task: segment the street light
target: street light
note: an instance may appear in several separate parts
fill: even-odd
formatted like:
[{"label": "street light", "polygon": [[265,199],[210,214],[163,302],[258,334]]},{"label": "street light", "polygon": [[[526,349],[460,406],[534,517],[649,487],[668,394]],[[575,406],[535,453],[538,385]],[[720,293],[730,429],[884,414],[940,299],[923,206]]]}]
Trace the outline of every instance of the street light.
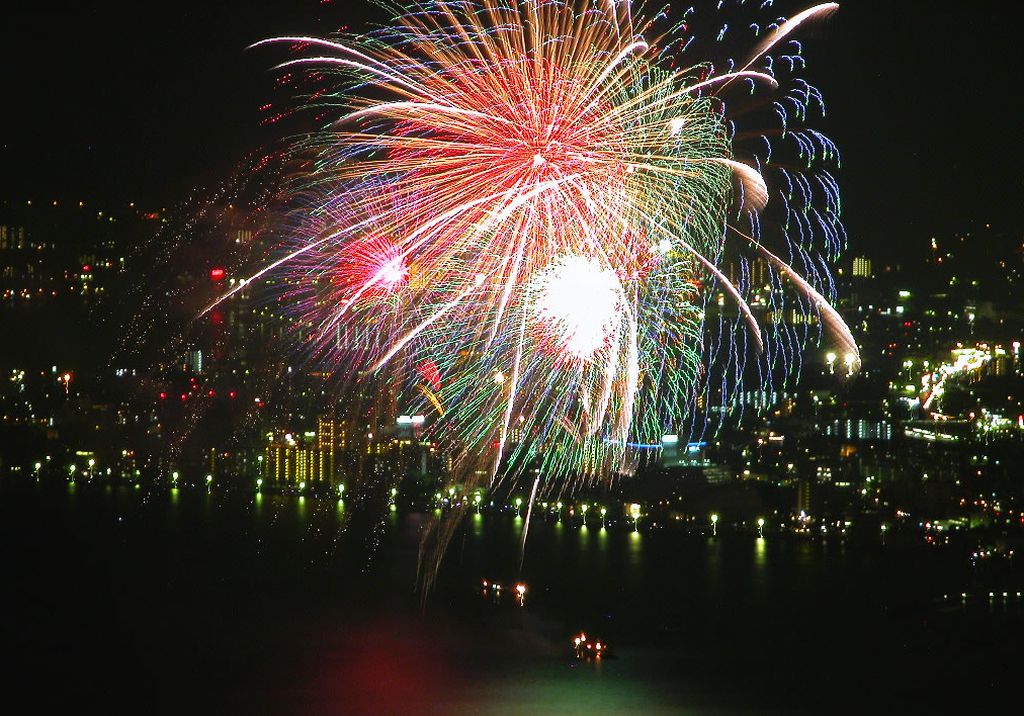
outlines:
[{"label": "street light", "polygon": [[638,521],[641,514],[641,505],[638,503],[630,503],[630,515],[634,521],[634,532],[638,532]]},{"label": "street light", "polygon": [[826,355],[826,360],[830,374],[834,372],[834,365],[837,358],[836,353],[830,351]]},{"label": "street light", "polygon": [[480,507],[482,499],[482,495],[478,492],[475,494],[473,499],[477,514],[480,514]]},{"label": "street light", "polygon": [[257,478],[256,483],[257,492],[258,490],[259,492],[261,488],[263,483],[263,478]]},{"label": "street light", "polygon": [[93,476],[94,472],[95,459],[89,458],[87,462],[89,469],[89,479],[91,480]]},{"label": "street light", "polygon": [[520,515],[520,511],[521,507],[523,501],[522,498],[517,497],[514,501],[517,517],[521,516]]},{"label": "street light", "polygon": [[717,536],[717,523],[719,519],[719,515],[716,513],[711,514],[711,521],[713,529],[713,536]]},{"label": "street light", "polygon": [[583,503],[580,507],[582,519],[582,526],[586,527],[586,517],[589,506],[587,503]]},{"label": "street light", "polygon": [[563,507],[563,503],[561,501],[557,501],[556,504],[557,511],[558,517],[557,521],[560,522],[561,520],[561,511]]},{"label": "street light", "polygon": [[765,523],[764,518],[759,518],[757,521],[759,532],[759,538],[763,539],[763,530]]},{"label": "street light", "polygon": [[606,528],[605,527],[607,510],[605,507],[601,507],[600,510],[601,517],[602,521],[602,529]]},{"label": "street light", "polygon": [[847,375],[852,376],[854,372],[854,368],[856,361],[856,355],[851,352],[847,352],[844,357],[844,364],[847,370]]}]

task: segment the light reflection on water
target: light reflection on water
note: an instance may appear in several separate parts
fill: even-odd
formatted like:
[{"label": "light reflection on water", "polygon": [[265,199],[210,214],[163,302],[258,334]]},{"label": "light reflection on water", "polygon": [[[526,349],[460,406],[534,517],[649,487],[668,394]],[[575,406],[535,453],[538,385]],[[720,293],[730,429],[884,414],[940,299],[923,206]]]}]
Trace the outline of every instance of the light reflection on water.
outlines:
[{"label": "light reflection on water", "polygon": [[[853,694],[862,665],[871,662],[874,691],[921,695],[944,666],[928,655],[966,620],[999,618],[1002,632],[983,620],[980,626],[1016,644],[1022,607],[1012,599],[975,611],[961,605],[960,593],[973,587],[941,551],[815,542],[777,535],[721,533],[714,539],[672,531],[634,532],[631,524],[610,524],[607,529],[542,515],[531,523],[524,567],[519,571],[519,542],[525,521],[506,514],[471,514],[453,543],[425,613],[413,589],[422,517],[385,512],[382,534],[344,526],[362,515],[333,501],[264,494],[233,496],[196,490],[165,491],[99,490],[84,483],[41,498],[39,509],[13,512],[8,499],[4,527],[26,533],[17,543],[44,550],[19,513],[65,515],[70,533],[87,536],[82,545],[70,540],[67,553],[40,551],[33,560],[46,565],[43,594],[82,595],[75,611],[47,609],[36,620],[60,618],[62,643],[97,644],[83,625],[111,594],[119,595],[117,620],[134,628],[111,638],[119,653],[150,653],[146,668],[176,674],[182,695],[213,689],[216,700],[230,702],[249,689],[268,698],[254,710],[281,713],[402,713],[411,701],[424,707],[419,713],[689,713],[760,712],[763,706],[814,713],[832,687]],[[614,645],[619,657],[598,665],[569,659],[567,638],[578,629],[593,630]],[[479,593],[481,576],[529,584],[526,608],[486,602]],[[223,682],[187,677],[231,662],[241,648],[252,671]],[[955,613],[928,611],[936,594],[957,594]],[[152,627],[153,613],[174,620],[174,629]],[[997,669],[1014,660],[990,661],[973,656]],[[111,568],[87,569],[100,556]],[[100,679],[83,666],[78,679]],[[41,577],[33,572],[19,575],[24,584]],[[971,683],[972,674],[958,672],[959,683]],[[126,516],[112,531],[110,515]],[[365,542],[370,556],[353,556]],[[161,554],[181,555],[165,562]]]}]

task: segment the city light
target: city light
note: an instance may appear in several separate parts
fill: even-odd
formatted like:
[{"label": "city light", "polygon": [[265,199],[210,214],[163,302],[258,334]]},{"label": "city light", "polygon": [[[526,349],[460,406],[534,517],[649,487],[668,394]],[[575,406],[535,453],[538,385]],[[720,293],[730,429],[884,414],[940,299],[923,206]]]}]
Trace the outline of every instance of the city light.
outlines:
[{"label": "city light", "polygon": [[844,364],[847,370],[847,376],[852,376],[856,369],[857,355],[851,352],[847,352],[844,357]]},{"label": "city light", "polygon": [[517,602],[518,602],[519,606],[525,606],[525,595],[527,591],[526,585],[522,583],[517,583],[514,588],[515,593]]}]

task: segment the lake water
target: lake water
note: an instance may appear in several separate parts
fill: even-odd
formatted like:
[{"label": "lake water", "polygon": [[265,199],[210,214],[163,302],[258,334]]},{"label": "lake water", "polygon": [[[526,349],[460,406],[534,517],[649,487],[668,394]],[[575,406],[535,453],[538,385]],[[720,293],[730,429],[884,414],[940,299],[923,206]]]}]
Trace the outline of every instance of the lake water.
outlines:
[{"label": "lake water", "polygon": [[[531,527],[521,578],[530,586],[524,608],[483,598],[479,580],[517,578],[521,521],[508,514],[471,517],[450,547],[438,584],[423,604],[415,588],[418,538],[426,517],[386,513],[379,521],[327,501],[268,495],[152,491],[79,483],[73,487],[9,478],[0,481],[0,534],[4,551],[0,625],[5,658],[1,713],[500,714],[981,713],[1007,696],[1017,700],[1024,622],[1020,569],[972,568],[960,550],[894,542],[812,541],[769,533],[766,540],[724,530],[717,539],[671,530],[634,533],[629,528],[536,521]],[[573,660],[569,638],[583,628],[613,644],[616,658],[594,663]]]}]

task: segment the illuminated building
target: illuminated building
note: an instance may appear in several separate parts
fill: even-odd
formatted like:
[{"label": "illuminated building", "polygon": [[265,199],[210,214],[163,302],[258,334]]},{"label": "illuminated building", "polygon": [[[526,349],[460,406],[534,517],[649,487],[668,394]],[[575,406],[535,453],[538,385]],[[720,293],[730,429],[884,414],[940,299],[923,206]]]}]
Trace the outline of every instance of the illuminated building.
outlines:
[{"label": "illuminated building", "polygon": [[817,325],[819,319],[816,313],[802,309],[796,308],[791,308],[787,310],[776,310],[768,312],[765,319],[770,323],[774,323],[794,325]]},{"label": "illuminated building", "polygon": [[873,269],[871,259],[864,257],[854,257],[852,265],[852,276],[860,278],[873,278]]},{"label": "illuminated building", "polygon": [[740,391],[737,396],[737,403],[746,408],[752,408],[757,411],[762,411],[770,409],[791,398],[795,397],[787,392],[764,389]]},{"label": "illuminated building", "polygon": [[184,363],[184,367],[188,370],[197,375],[202,374],[203,370],[203,354],[201,349],[191,349],[185,352]]},{"label": "illuminated building", "polygon": [[797,486],[796,504],[795,513],[811,514],[812,510],[812,481],[806,477],[798,481]]},{"label": "illuminated building", "polygon": [[0,225],[0,250],[7,250],[24,249],[26,245],[25,238],[25,228],[22,226],[14,226]]},{"label": "illuminated building", "polygon": [[732,284],[741,284],[745,278],[749,278],[750,285],[756,290],[761,290],[769,286],[769,264],[762,258],[758,257],[748,262],[730,261],[727,266],[727,276]]},{"label": "illuminated building", "polygon": [[751,261],[749,266],[751,285],[757,289],[763,288],[769,286],[769,268],[767,262],[762,258],[758,257]]},{"label": "illuminated building", "polygon": [[826,426],[825,434],[829,437],[834,437],[846,440],[869,442],[890,442],[893,437],[893,427],[888,421],[867,419],[847,419],[836,419]]},{"label": "illuminated building", "polygon": [[268,444],[264,447],[263,477],[282,485],[297,485],[301,482],[311,486],[334,483],[335,448],[331,443],[322,448],[319,437],[313,432],[308,432],[300,436],[286,433],[278,437],[273,433],[268,433]]}]

